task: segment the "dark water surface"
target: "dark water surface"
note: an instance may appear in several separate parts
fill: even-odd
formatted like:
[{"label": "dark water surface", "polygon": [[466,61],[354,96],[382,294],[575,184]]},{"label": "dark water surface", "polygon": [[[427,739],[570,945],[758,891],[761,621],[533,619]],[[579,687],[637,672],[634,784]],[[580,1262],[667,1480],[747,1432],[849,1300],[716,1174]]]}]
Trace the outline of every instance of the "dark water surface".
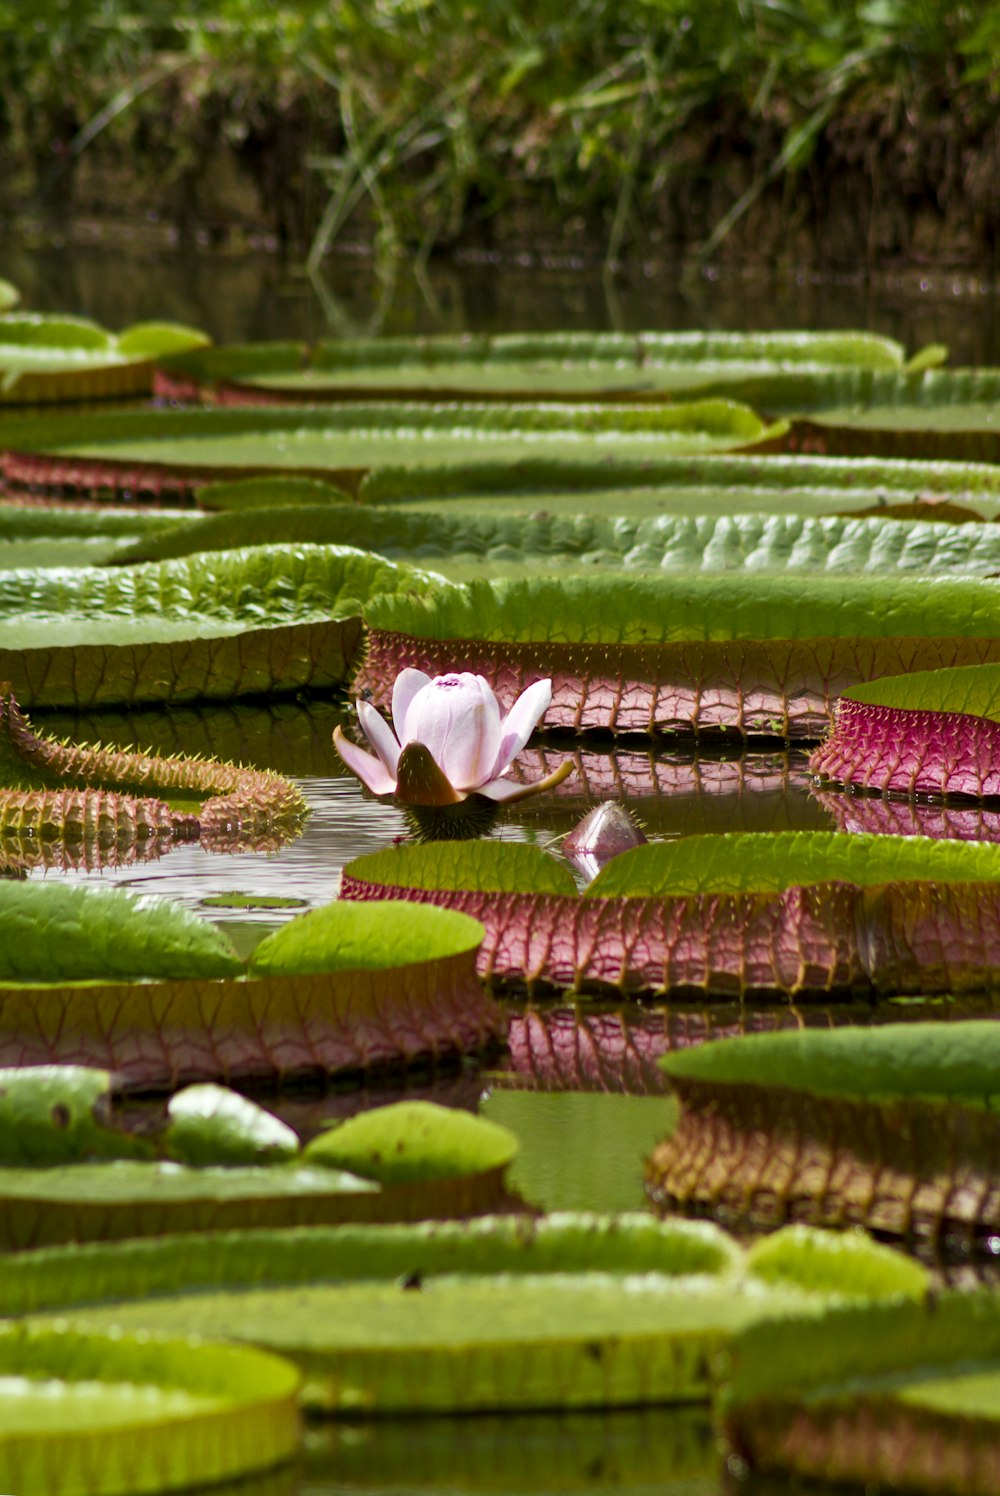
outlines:
[{"label": "dark water surface", "polygon": [[331,258],[315,281],[267,253],[224,256],[194,246],[182,252],[147,248],[138,230],[133,240],[119,238],[112,247],[0,242],[0,274],[20,287],[26,308],[88,315],[115,330],[137,320],[170,318],[202,327],[219,342],[394,334],[581,330],[702,329],[707,330],[864,329],[897,338],[912,351],[932,341],[949,346],[952,364],[1000,364],[1000,296],[996,282],[968,269],[922,266],[870,275],[822,275],[803,268],[772,277],[760,271],[725,267],[687,277],[678,269],[657,264],[637,265],[614,278],[569,256],[545,256],[530,249],[501,263],[436,261],[420,274],[402,265],[394,275],[377,277],[368,258]]}]

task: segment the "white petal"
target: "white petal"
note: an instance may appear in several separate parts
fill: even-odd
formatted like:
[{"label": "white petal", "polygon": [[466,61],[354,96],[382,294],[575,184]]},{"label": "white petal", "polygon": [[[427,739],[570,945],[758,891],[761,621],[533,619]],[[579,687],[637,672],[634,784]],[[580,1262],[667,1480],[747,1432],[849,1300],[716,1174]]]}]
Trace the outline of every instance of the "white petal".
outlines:
[{"label": "white petal", "polygon": [[549,706],[552,694],[551,679],[547,678],[534,683],[521,694],[508,713],[501,726],[501,742],[493,768],[493,777],[503,773],[528,741],[538,722]]},{"label": "white petal", "polygon": [[349,741],[339,726],[334,731],[333,740],[335,748],[348,769],[354,774],[376,795],[384,795],[392,793],[395,788],[395,778],[390,775],[381,761]]},{"label": "white petal", "polygon": [[360,700],[357,704],[357,712],[362,728],[389,774],[395,778],[397,770],[400,747],[391,729],[380,714],[370,703]]},{"label": "white petal", "polygon": [[457,789],[473,789],[490,778],[501,740],[500,710],[494,694],[484,682],[485,689],[476,700],[470,691],[460,710],[455,712],[443,752],[441,766],[447,777]]},{"label": "white petal", "polygon": [[429,683],[432,678],[424,672],[408,666],[397,677],[393,687],[392,700],[392,719],[397,739],[402,743],[404,739],[404,724],[407,711],[416,693]]}]

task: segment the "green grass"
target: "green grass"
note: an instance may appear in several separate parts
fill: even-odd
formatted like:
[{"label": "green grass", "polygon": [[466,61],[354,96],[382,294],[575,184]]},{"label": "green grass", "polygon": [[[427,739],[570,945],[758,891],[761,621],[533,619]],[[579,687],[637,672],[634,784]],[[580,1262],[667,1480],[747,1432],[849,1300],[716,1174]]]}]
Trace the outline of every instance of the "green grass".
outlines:
[{"label": "green grass", "polygon": [[676,173],[704,172],[710,147],[758,148],[747,188],[725,196],[700,248],[710,255],[766,187],[795,180],[833,132],[867,114],[895,131],[904,126],[930,135],[942,122],[965,137],[984,137],[995,108],[1000,32],[999,0],[675,0],[307,0],[273,7],[264,0],[100,0],[0,0],[0,139],[7,136],[8,183],[40,187],[95,143],[163,153],[164,173],[196,170],[199,157],[219,136],[286,163],[285,181],[314,187],[311,257],[315,263],[348,225],[362,223],[386,254],[404,246],[421,254],[512,206],[539,201],[555,225],[582,213],[603,221],[607,256],[616,258]]}]

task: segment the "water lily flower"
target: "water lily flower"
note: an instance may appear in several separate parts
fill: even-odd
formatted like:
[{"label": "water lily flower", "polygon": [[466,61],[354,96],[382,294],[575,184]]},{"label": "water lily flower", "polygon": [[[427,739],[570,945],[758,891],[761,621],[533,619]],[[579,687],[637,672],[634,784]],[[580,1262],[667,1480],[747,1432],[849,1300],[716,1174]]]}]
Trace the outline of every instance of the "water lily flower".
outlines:
[{"label": "water lily flower", "polygon": [[516,756],[525,745],[551,701],[551,679],[540,680],[526,689],[505,715],[485,677],[468,672],[458,672],[432,678],[416,668],[406,668],[397,676],[392,697],[392,729],[370,703],[357,702],[358,718],[375,755],[353,745],[338,727],[334,732],[334,744],[345,765],[376,795],[393,795],[407,807],[452,808],[477,795],[498,804],[512,804],[560,783],[571,770],[567,763],[537,783],[522,786],[505,778]]}]

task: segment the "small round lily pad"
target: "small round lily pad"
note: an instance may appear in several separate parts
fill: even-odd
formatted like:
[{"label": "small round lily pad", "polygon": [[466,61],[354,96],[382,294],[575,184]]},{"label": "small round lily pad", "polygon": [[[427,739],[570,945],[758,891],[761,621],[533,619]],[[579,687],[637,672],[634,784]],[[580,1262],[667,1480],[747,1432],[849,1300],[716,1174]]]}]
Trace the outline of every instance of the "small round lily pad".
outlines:
[{"label": "small round lily pad", "polygon": [[511,1162],[520,1147],[517,1138],[506,1128],[463,1111],[423,1101],[404,1101],[365,1112],[320,1135],[305,1148],[305,1162],[338,1168],[389,1185],[459,1177],[501,1169]]}]

